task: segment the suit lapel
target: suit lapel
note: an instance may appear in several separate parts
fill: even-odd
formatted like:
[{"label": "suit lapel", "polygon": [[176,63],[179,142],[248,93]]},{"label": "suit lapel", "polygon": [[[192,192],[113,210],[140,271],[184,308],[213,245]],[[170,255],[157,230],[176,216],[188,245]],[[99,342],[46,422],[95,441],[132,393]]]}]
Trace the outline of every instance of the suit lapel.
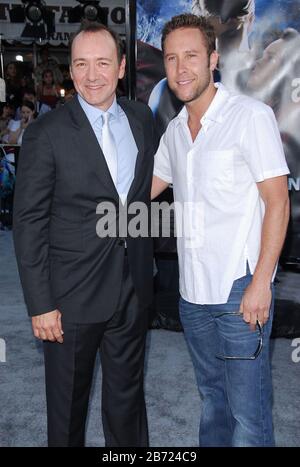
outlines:
[{"label": "suit lapel", "polygon": [[117,201],[119,197],[108,168],[104,155],[89,121],[78,100],[75,96],[68,104],[66,104],[71,115],[72,122],[74,127],[77,131],[77,139],[76,143],[80,153],[85,155],[85,159],[98,177],[100,181],[111,193],[111,194]]}]

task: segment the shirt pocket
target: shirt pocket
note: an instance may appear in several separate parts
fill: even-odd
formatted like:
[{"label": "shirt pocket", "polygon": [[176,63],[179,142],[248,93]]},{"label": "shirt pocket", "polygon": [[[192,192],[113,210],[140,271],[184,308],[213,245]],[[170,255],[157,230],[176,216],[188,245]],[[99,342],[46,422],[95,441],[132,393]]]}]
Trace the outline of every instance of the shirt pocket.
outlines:
[{"label": "shirt pocket", "polygon": [[234,150],[207,150],[201,159],[200,168],[200,177],[204,182],[206,188],[216,190],[232,190],[234,183]]}]

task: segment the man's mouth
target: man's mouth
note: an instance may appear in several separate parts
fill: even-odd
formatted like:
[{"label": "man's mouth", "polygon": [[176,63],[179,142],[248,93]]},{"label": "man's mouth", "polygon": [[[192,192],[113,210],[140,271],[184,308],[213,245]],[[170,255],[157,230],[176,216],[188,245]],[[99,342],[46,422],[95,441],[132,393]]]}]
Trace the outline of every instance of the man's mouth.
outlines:
[{"label": "man's mouth", "polygon": [[93,85],[95,86],[87,85],[89,86],[85,86],[90,90],[97,90],[101,89],[104,85]]},{"label": "man's mouth", "polygon": [[187,85],[193,82],[193,79],[186,79],[184,80],[178,80],[177,83],[180,87],[181,86]]}]

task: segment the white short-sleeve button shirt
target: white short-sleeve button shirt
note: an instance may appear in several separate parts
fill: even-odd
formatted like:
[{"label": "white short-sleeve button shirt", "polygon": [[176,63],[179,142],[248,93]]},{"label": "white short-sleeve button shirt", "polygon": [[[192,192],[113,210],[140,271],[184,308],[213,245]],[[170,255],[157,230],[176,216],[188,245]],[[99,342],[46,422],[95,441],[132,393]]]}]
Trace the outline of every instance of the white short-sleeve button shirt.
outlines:
[{"label": "white short-sleeve button shirt", "polygon": [[289,173],[275,117],[271,108],[263,103],[247,96],[230,93],[222,84],[216,82],[217,92],[207,111],[201,120],[201,129],[193,143],[187,123],[188,115],[185,107],[169,124],[166,131],[162,137],[155,157],[154,174],[163,180],[173,184],[175,207],[181,297],[190,302],[200,304],[219,304],[227,302],[234,281],[246,274],[246,265],[248,260],[251,273],[255,268],[259,257],[262,225],[264,214],[264,204],[259,194],[257,182]]}]

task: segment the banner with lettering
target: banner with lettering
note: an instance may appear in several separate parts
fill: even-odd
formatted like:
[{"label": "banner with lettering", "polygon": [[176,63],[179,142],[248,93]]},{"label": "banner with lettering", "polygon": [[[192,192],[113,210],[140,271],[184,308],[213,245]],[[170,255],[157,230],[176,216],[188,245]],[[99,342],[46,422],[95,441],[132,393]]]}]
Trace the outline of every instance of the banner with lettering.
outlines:
[{"label": "banner with lettering", "polygon": [[[69,23],[72,10],[76,7],[80,6],[79,2],[75,0],[45,0],[46,9],[54,15],[53,27],[50,32],[46,29],[45,36],[42,40],[52,45],[56,45],[63,44],[68,45],[70,35],[73,31],[78,29],[78,23]],[[9,42],[16,41],[27,43],[34,38],[30,37],[30,33],[26,35],[26,26],[29,26],[23,22],[16,22],[18,19],[18,13],[15,7],[24,7],[24,3],[20,0],[5,0],[0,2],[0,32],[2,35],[2,39]],[[109,26],[113,26],[115,31],[122,35],[125,35],[125,0],[102,0],[97,3],[103,10],[106,19]]]}]

